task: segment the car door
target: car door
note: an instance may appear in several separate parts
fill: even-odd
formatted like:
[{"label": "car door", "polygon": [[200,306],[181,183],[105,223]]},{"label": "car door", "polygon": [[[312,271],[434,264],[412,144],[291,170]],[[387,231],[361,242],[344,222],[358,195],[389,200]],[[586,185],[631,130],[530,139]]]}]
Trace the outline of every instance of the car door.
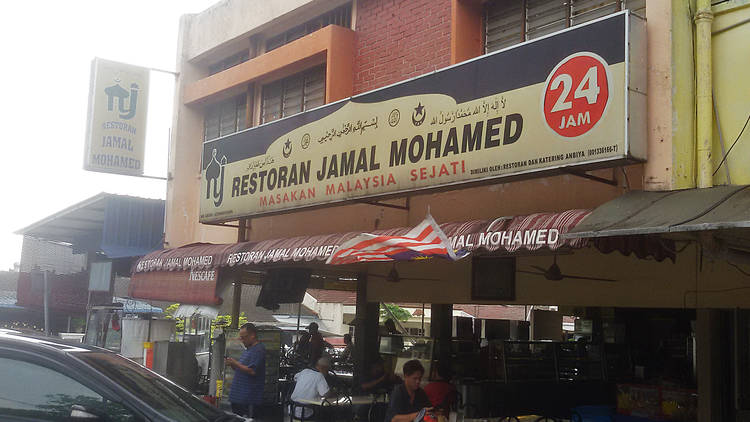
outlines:
[{"label": "car door", "polygon": [[121,422],[143,422],[147,420],[136,411],[119,402],[108,394],[102,394],[90,377],[84,381],[81,374],[56,362],[22,353],[10,353],[6,350],[0,352],[0,421],[47,421],[74,420]]}]

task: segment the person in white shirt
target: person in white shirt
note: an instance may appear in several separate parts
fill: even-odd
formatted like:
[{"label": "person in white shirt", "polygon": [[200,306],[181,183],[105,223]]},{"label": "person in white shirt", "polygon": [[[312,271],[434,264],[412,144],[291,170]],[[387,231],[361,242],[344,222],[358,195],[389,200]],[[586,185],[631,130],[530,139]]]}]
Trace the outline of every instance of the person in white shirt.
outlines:
[{"label": "person in white shirt", "polygon": [[[328,358],[323,357],[317,360],[315,369],[305,368],[294,376],[296,384],[290,398],[292,402],[299,403],[299,399],[306,400],[318,400],[324,397],[329,397],[331,393],[327,382],[324,375],[327,374],[331,364]],[[304,407],[295,406],[295,417],[308,419],[313,416],[313,409],[309,407]]]}]

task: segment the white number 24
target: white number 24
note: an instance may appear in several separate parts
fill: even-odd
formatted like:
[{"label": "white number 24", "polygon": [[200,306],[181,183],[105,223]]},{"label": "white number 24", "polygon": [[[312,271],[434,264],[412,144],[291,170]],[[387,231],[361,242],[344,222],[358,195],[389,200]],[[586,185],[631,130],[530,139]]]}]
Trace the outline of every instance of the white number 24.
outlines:
[{"label": "white number 24", "polygon": [[[574,92],[574,99],[586,98],[588,104],[592,104],[596,103],[600,90],[597,80],[597,69],[595,66],[588,69],[585,75],[577,87]],[[573,78],[568,74],[560,74],[551,82],[550,89],[557,90],[562,83],[563,87],[562,92],[555,103],[551,111],[552,112],[567,110],[572,108],[572,101],[566,101],[573,84]]]}]

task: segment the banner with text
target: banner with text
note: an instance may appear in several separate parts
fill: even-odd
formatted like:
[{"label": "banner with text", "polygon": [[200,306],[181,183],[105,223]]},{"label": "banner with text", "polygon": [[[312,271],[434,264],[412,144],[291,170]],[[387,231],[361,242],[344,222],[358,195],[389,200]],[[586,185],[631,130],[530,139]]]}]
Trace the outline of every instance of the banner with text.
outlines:
[{"label": "banner with text", "polygon": [[204,143],[200,221],[217,222],[299,208],[396,195],[426,189],[447,188],[466,183],[489,183],[505,177],[531,177],[558,172],[563,168],[601,168],[645,159],[645,79],[643,22],[624,12],[411,80]]},{"label": "banner with text", "polygon": [[84,162],[84,169],[92,171],[133,175],[142,175],[145,149],[145,141],[149,84],[149,69],[96,58],[92,62],[87,129]]}]

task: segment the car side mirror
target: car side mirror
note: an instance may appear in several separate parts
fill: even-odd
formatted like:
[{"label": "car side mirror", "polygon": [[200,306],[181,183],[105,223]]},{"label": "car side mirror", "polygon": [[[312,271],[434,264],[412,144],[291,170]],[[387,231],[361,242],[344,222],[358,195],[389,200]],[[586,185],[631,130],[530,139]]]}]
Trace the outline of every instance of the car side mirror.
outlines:
[{"label": "car side mirror", "polygon": [[100,416],[90,412],[84,406],[78,405],[73,405],[71,408],[70,418],[74,421],[89,421],[93,422],[96,421],[101,420]]}]

